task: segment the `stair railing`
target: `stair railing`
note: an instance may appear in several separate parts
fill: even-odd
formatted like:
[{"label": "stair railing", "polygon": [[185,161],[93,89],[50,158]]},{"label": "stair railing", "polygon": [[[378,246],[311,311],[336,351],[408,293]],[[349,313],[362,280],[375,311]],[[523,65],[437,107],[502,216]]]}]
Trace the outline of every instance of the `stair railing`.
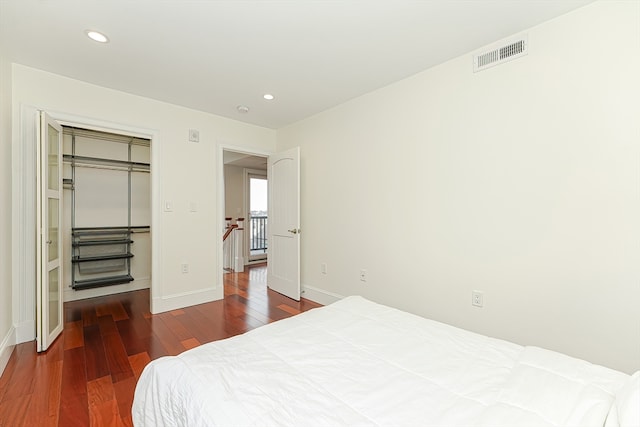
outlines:
[{"label": "stair railing", "polygon": [[239,218],[236,220],[237,224],[231,224],[231,218],[225,218],[226,224],[225,232],[223,236],[223,268],[225,271],[244,272],[244,265],[243,246],[244,218]]}]

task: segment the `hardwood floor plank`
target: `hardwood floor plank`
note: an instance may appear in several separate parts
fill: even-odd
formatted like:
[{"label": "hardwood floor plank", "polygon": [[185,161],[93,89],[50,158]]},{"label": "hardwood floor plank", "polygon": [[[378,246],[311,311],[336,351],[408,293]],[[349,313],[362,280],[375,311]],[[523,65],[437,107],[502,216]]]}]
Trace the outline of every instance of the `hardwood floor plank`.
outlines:
[{"label": "hardwood floor plank", "polygon": [[13,374],[10,379],[11,387],[8,387],[2,400],[12,400],[20,398],[33,392],[35,377],[33,374],[36,366],[37,354],[35,351],[35,343],[27,343],[16,346],[15,350],[17,362],[14,368]]},{"label": "hardwood floor plank", "polygon": [[109,306],[109,303],[104,299],[101,300],[104,302],[95,305],[95,312],[97,317],[102,317],[110,315],[111,313]]},{"label": "hardwood floor plank", "polygon": [[[169,329],[177,339],[181,340],[185,340],[192,337],[191,332],[187,329],[184,326],[176,317],[177,315],[173,314],[173,312],[169,312],[165,313],[162,313],[159,315],[163,322]],[[181,315],[185,315],[183,310]]]},{"label": "hardwood floor plank", "polygon": [[83,327],[85,345],[83,348],[85,356],[86,371],[87,379],[90,381],[108,375],[109,371],[103,340],[98,323],[94,323],[93,325]]},{"label": "hardwood floor plank", "polygon": [[76,426],[81,427],[85,427],[89,425],[89,417],[87,393],[87,381],[85,359],[85,352],[83,348],[75,348],[65,351],[62,373],[59,416],[59,425],[72,427]]},{"label": "hardwood floor plank", "polygon": [[292,315],[300,314],[301,310],[290,306],[285,304],[281,304],[276,307]]},{"label": "hardwood floor plank", "polygon": [[225,299],[225,306],[227,309],[226,315],[231,315],[245,323],[247,327],[246,329],[249,330],[266,324],[270,320],[265,316],[257,316],[255,317],[247,311],[248,300],[238,295],[234,295]]},{"label": "hardwood floor plank", "polygon": [[188,350],[197,347],[202,344],[196,339],[194,338],[189,338],[189,339],[181,341],[181,343],[185,350]]},{"label": "hardwood floor plank", "polygon": [[64,309],[64,318],[66,322],[73,322],[82,320],[82,306],[76,304],[72,305],[71,303],[66,303]]},{"label": "hardwood floor plank", "polygon": [[114,427],[122,425],[118,411],[116,400],[110,400],[110,401],[98,404],[94,406],[90,407],[90,427]]},{"label": "hardwood floor plank", "polygon": [[36,425],[42,425],[46,423],[49,413],[48,409],[49,399],[48,390],[49,386],[48,379],[48,371],[46,355],[37,355],[35,369],[31,374],[36,378],[43,378],[44,380],[35,382],[28,409],[25,418],[25,424]]},{"label": "hardwood floor plank", "polygon": [[126,416],[122,416],[122,413],[121,415],[122,425],[125,427],[134,427],[131,414],[130,414]]},{"label": "hardwood floor plank", "polygon": [[62,359],[51,364],[48,374],[48,385],[49,383],[48,392],[48,424],[57,425],[61,398],[63,363]]},{"label": "hardwood floor plank", "polygon": [[0,403],[4,400],[4,396],[11,386],[10,381],[13,372],[15,372],[18,361],[17,351],[14,349],[5,367],[4,374],[0,378]]},{"label": "hardwood floor plank", "polygon": [[98,323],[101,335],[104,336],[110,334],[119,334],[115,321],[111,315],[106,315],[104,316],[98,316]]},{"label": "hardwood floor plank", "polygon": [[137,382],[137,377],[132,377],[113,384],[114,395],[117,402],[118,412],[123,422],[127,415],[130,415],[133,401],[134,393]]},{"label": "hardwood floor plank", "polygon": [[89,382],[87,384],[88,402],[89,408],[90,426],[117,426],[122,424],[120,420],[120,415],[116,398],[115,389],[110,376],[106,376]]},{"label": "hardwood floor plank", "polygon": [[67,350],[73,348],[82,347],[84,346],[83,325],[81,318],[80,320],[65,323],[63,332],[64,344],[64,349]]},{"label": "hardwood floor plank", "polygon": [[130,365],[134,374],[136,378],[139,378],[144,368],[151,360],[147,352],[142,352],[128,357]]},{"label": "hardwood floor plank", "polygon": [[116,300],[109,303],[110,314],[112,315],[114,321],[119,321],[124,320],[129,318],[129,317],[121,302]]},{"label": "hardwood floor plank", "polygon": [[151,326],[154,334],[160,341],[162,345],[167,351],[169,355],[176,355],[184,350],[179,340],[167,326],[163,320],[161,316],[156,316],[151,319]]},{"label": "hardwood floor plank", "polygon": [[110,350],[106,354],[106,358],[110,373],[114,383],[134,376],[126,351],[118,333],[103,335],[104,346]]},{"label": "hardwood floor plank", "polygon": [[138,350],[138,354],[141,351],[145,351],[148,353],[152,360],[159,358],[159,357],[168,356],[169,354],[165,348],[160,340],[154,335],[141,339],[138,349],[143,348],[143,350]]},{"label": "hardwood floor plank", "polygon": [[87,394],[89,407],[95,406],[115,399],[115,397],[112,380],[110,376],[106,376],[93,380],[87,382]]},{"label": "hardwood floor plank", "polygon": [[276,306],[270,306],[268,309],[268,314],[269,318],[273,321],[276,321],[281,320],[285,318],[290,317],[291,314],[281,309]]},{"label": "hardwood floor plank", "polygon": [[[203,343],[212,341],[216,339],[226,338],[228,336],[223,324],[224,320],[223,316],[219,316],[220,321],[212,323],[206,316],[196,309],[193,308],[189,310],[185,310],[185,315],[177,317],[184,327],[188,329],[192,332],[194,338]],[[222,314],[222,310],[212,305],[212,313]]]},{"label": "hardwood floor plank", "polygon": [[145,366],[152,360],[170,354],[176,354],[208,342],[229,337],[282,318],[319,306],[308,300],[294,301],[266,288],[266,266],[251,266],[243,273],[224,274],[225,299],[151,316],[149,309],[150,293],[145,290],[69,302],[64,305],[65,327],[63,334],[52,344],[47,352],[39,355],[35,351],[35,342],[16,345],[0,380],[0,426],[42,425],[57,426],[132,426],[131,409],[136,383]]},{"label": "hardwood floor plank", "polygon": [[139,353],[147,349],[148,343],[152,335],[151,327],[147,319],[141,318],[134,318],[117,322],[118,331],[129,355]]},{"label": "hardwood floor plank", "polygon": [[28,409],[32,395],[30,394],[26,394],[15,398],[3,401],[0,405],[0,426],[21,426],[30,425],[26,417],[28,413]]},{"label": "hardwood floor plank", "polygon": [[132,292],[127,294],[125,298],[121,299],[121,303],[123,308],[127,314],[129,319],[139,318],[146,318],[150,316],[150,311],[149,292]]},{"label": "hardwood floor plank", "polygon": [[82,308],[82,317],[83,325],[84,327],[91,326],[97,324],[97,316],[96,311],[94,305],[90,303],[91,305]]}]

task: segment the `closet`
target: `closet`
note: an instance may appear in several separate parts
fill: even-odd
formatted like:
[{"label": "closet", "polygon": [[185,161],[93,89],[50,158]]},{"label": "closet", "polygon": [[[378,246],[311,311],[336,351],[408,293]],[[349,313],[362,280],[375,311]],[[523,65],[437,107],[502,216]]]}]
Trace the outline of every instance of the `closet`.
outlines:
[{"label": "closet", "polygon": [[63,182],[65,191],[63,196],[63,245],[65,301],[80,299],[146,288],[150,287],[151,277],[150,205],[150,140],[136,137],[63,126]]}]

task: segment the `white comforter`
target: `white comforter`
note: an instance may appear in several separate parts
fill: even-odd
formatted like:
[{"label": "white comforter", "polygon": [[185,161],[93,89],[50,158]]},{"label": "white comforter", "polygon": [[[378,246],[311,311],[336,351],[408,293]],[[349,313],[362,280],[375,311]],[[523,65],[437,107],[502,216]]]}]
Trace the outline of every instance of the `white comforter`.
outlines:
[{"label": "white comforter", "polygon": [[483,336],[373,303],[360,297],[350,297],[336,303],[258,328],[243,335],[197,347],[178,356],[160,358],[146,366],[137,386],[133,408],[133,418],[136,426],[492,426],[603,426],[616,391],[623,385],[628,375],[557,353],[533,347],[525,347]]}]

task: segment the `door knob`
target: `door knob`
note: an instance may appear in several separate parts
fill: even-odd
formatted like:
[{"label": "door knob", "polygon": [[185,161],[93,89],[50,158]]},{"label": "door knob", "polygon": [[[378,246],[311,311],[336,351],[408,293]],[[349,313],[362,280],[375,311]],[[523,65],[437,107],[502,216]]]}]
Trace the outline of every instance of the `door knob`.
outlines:
[{"label": "door knob", "polygon": [[298,229],[294,229],[296,228],[288,230],[287,231],[293,234],[297,234],[301,231]]}]

